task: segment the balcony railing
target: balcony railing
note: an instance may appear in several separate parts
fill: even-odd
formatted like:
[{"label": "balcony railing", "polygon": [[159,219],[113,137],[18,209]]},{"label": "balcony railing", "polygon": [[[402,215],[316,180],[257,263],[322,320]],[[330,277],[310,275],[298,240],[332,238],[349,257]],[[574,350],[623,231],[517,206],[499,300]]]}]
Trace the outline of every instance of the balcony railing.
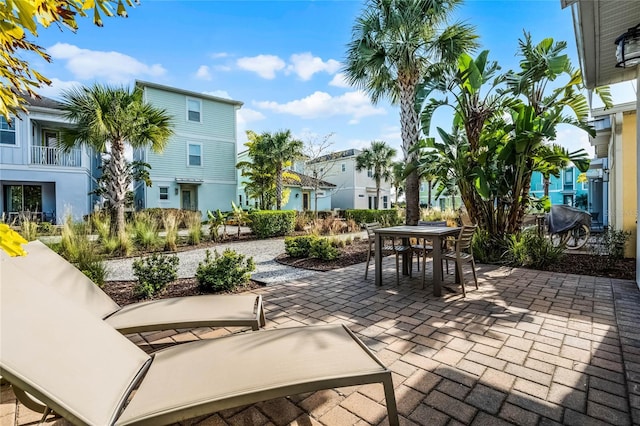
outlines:
[{"label": "balcony railing", "polygon": [[68,151],[56,147],[38,146],[31,146],[31,164],[35,164],[52,166],[71,167],[81,167],[81,149],[72,149]]}]

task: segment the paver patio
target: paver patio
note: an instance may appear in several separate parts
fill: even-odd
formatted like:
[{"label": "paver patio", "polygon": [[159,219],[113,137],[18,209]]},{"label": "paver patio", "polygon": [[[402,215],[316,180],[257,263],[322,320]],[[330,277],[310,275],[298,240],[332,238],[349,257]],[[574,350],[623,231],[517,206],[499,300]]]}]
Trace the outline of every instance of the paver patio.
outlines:
[{"label": "paver patio", "polygon": [[[495,425],[508,424],[531,425],[593,425],[608,424],[623,425],[640,424],[640,293],[632,281],[479,265],[479,291],[469,284],[466,300],[445,288],[444,297],[434,298],[431,286],[421,291],[419,277],[405,278],[399,287],[395,287],[395,266],[393,258],[384,260],[383,287],[375,288],[371,273],[368,281],[363,280],[363,264],[266,287],[256,291],[264,295],[268,328],[329,323],[345,323],[364,341],[393,372],[396,395],[402,425]],[[219,413],[185,423],[204,425],[351,425],[386,424],[383,388],[378,384],[330,390],[278,399]],[[153,350],[168,344],[202,338],[215,338],[239,329],[178,330],[131,336],[132,340]],[[9,386],[2,386],[0,424],[7,425],[36,423],[41,417],[16,403]],[[445,285],[459,291],[451,274],[445,277]],[[48,424],[65,424],[60,419]]]}]

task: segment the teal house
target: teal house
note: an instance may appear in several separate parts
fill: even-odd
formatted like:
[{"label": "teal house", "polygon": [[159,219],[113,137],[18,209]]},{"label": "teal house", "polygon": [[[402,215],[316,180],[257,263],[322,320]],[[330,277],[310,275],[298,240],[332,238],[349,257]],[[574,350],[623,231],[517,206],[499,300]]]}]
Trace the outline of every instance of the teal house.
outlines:
[{"label": "teal house", "polygon": [[139,149],[134,151],[133,159],[147,162],[151,167],[150,174],[153,186],[147,187],[139,182],[134,189],[136,208],[177,208],[202,212],[204,218],[208,210],[231,210],[231,201],[236,200],[237,185],[236,158],[236,111],[242,106],[241,102],[137,80],[135,85],[143,90],[145,100],[155,106],[166,109],[173,117],[174,133],[163,153],[156,153],[149,149]]},{"label": "teal house", "polygon": [[[561,204],[568,205],[587,210],[588,204],[588,182],[581,183],[577,181],[581,172],[575,167],[568,167],[560,171],[560,177],[551,176],[549,182],[549,197],[552,205]],[[534,197],[541,198],[544,194],[544,182],[543,175],[539,172],[533,172],[531,182],[530,194]]]}]

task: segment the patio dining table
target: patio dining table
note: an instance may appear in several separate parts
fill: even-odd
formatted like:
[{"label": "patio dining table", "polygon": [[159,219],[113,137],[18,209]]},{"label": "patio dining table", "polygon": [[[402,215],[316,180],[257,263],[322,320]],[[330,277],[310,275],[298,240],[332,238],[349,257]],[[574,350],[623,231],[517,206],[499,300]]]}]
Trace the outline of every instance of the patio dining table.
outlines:
[{"label": "patio dining table", "polygon": [[[418,226],[402,225],[375,229],[375,286],[382,286],[382,254],[381,250],[384,238],[411,238],[426,239],[432,241],[433,247],[433,292],[434,296],[441,296],[442,270],[441,266],[442,242],[446,237],[459,235],[461,227],[427,226]],[[410,260],[408,256],[403,255],[403,273],[408,270]]]}]

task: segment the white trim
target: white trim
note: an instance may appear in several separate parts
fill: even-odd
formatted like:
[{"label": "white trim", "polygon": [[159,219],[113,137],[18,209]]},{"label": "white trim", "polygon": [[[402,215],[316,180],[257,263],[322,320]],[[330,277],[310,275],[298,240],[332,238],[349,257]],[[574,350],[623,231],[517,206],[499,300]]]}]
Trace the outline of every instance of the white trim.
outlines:
[{"label": "white trim", "polygon": [[[200,142],[187,141],[186,144],[186,164],[187,168],[193,167],[200,168],[204,167],[203,148],[203,144]],[[200,147],[200,164],[198,165],[194,165],[190,164],[190,153],[189,149],[191,145],[198,146]]]},{"label": "white trim", "polygon": [[[202,123],[203,121],[203,104],[202,99],[195,98],[193,97],[188,97],[187,95],[186,100],[186,121],[192,123]],[[189,102],[192,101],[199,103],[199,121],[196,121],[190,120],[189,115]]]}]

